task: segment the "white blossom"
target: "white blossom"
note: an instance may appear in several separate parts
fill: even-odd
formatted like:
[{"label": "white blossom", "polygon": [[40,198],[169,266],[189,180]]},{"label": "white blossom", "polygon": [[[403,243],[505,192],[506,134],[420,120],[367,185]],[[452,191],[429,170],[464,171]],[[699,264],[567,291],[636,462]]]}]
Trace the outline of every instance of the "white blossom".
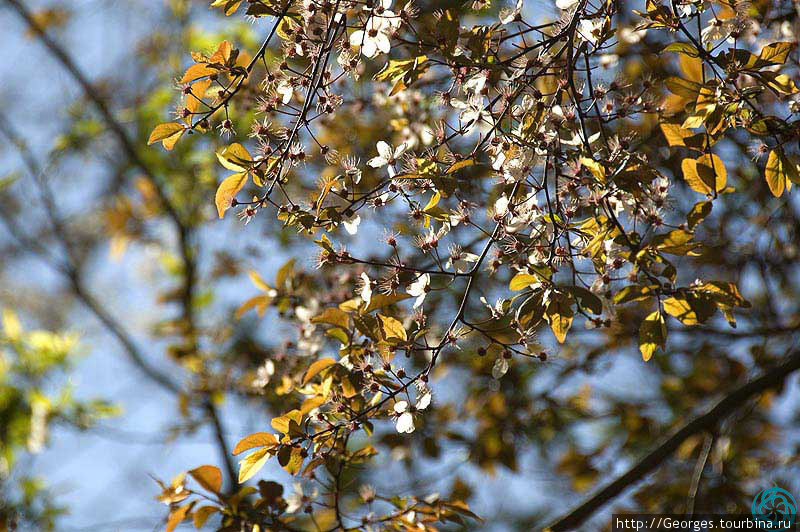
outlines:
[{"label": "white blossom", "polygon": [[419,275],[417,279],[407,287],[406,293],[416,298],[413,308],[418,308],[423,302],[427,293],[427,288],[430,282],[430,277],[428,273],[424,273]]},{"label": "white blossom", "polygon": [[362,55],[369,58],[373,58],[382,53],[387,53],[391,50],[390,36],[394,26],[385,22],[387,19],[372,16],[366,24],[365,30],[357,30],[350,35],[350,44],[355,47],[359,47]]},{"label": "white blossom", "polygon": [[407,401],[397,401],[394,406],[394,411],[398,416],[396,422],[396,430],[400,433],[412,433],[415,429],[413,416],[409,409],[409,405]]},{"label": "white blossom", "polygon": [[362,282],[362,286],[360,296],[362,300],[367,305],[369,305],[372,297],[371,281],[368,276],[366,272],[362,272],[360,276]]},{"label": "white blossom", "polygon": [[282,104],[287,104],[290,102],[293,95],[294,89],[290,82],[284,78],[277,84],[276,91],[281,98]]},{"label": "white blossom", "polygon": [[348,220],[343,220],[343,225],[348,234],[353,235],[357,233],[358,229],[361,219],[360,215],[356,215]]},{"label": "white blossom", "polygon": [[367,162],[370,167],[377,168],[388,166],[389,177],[393,177],[397,174],[394,166],[398,159],[407,149],[407,145],[404,143],[393,149],[389,144],[383,141],[379,141],[376,146],[378,152],[378,156],[374,157]]}]

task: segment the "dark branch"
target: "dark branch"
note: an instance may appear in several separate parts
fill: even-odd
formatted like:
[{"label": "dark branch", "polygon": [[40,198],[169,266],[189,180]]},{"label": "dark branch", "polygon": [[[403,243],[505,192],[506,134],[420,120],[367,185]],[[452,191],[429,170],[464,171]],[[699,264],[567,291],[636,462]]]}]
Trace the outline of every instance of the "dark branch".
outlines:
[{"label": "dark branch", "polygon": [[695,434],[711,430],[750,399],[767,390],[780,387],[791,373],[800,369],[800,350],[789,355],[782,364],[766,372],[761,376],[741,386],[726,396],[707,412],[691,420],[675,432],[622,475],[545,529],[554,532],[572,530],[579,526],[594,513],[630,486],[661,465],[686,439]]}]

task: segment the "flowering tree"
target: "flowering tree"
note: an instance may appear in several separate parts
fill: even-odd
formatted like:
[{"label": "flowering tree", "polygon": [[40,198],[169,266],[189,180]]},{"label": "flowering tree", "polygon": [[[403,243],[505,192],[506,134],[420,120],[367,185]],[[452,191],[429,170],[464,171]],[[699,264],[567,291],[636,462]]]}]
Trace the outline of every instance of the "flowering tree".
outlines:
[{"label": "flowering tree", "polygon": [[[784,428],[770,419],[770,397],[800,365],[800,354],[792,340],[800,327],[797,287],[798,206],[790,191],[800,180],[798,163],[796,11],[790,2],[648,1],[644,4],[558,0],[544,14],[527,4],[328,0],[215,0],[210,6],[229,21],[245,16],[253,22],[245,39],[218,38],[178,73],[179,101],[172,120],[148,128],[150,151],[141,150],[86,80],[84,88],[132,164],[144,175],[137,188],[143,203],[109,206],[110,234],[118,249],[143,237],[129,227],[132,220],[167,219],[177,230],[177,287],[168,298],[182,307],[181,316],[171,321],[171,356],[186,370],[186,386],[153,370],[131,345],[127,354],[147,375],[178,394],[216,428],[223,457],[219,465],[202,465],[163,484],[160,500],[169,505],[167,532],[185,521],[222,530],[430,530],[480,527],[480,517],[469,508],[474,488],[459,477],[442,493],[373,488],[387,455],[417,472],[463,448],[470,466],[486,475],[500,467],[515,471],[531,449],[577,492],[595,493],[566,514],[538,512],[510,526],[572,530],[637,481],[648,480],[632,492],[637,510],[724,510],[743,504],[765,478],[787,479],[790,467],[767,442]],[[231,273],[204,274],[193,233],[220,222],[202,214],[213,198],[218,219],[232,216],[264,231],[232,261]],[[207,319],[228,322],[221,332],[204,326],[199,282],[237,274],[240,264],[250,264],[251,294]],[[263,431],[241,435],[229,452],[215,405],[228,394],[266,411]],[[259,267],[259,247],[271,249],[281,241],[287,260],[276,272]],[[652,377],[644,396],[627,396],[631,375],[642,370]],[[292,489],[264,474],[274,462],[294,478]],[[628,468],[620,477],[602,483],[601,470]],[[632,345],[638,356],[633,367],[618,369]],[[246,238],[240,224],[225,232],[231,242]],[[34,28],[37,22],[17,0],[9,0]],[[149,125],[164,106],[162,97],[142,122]],[[104,321],[124,345],[126,336],[110,319]],[[616,391],[596,385],[609,372]],[[40,38],[53,49],[58,47],[39,26]],[[590,444],[579,433],[586,428],[596,429]]]}]

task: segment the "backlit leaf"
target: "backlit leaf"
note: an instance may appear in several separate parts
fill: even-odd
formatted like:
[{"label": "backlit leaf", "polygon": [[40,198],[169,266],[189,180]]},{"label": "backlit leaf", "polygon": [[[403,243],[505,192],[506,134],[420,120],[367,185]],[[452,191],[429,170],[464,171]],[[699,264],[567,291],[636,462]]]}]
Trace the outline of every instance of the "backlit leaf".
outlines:
[{"label": "backlit leaf", "polygon": [[148,140],[148,146],[160,140],[167,151],[172,149],[177,141],[182,135],[186,128],[182,124],[176,123],[164,123],[155,127]]},{"label": "backlit leaf", "polygon": [[222,476],[221,471],[216,466],[204,465],[189,471],[189,474],[204,488],[212,492],[217,493],[220,491],[222,484]]},{"label": "backlit leaf", "polygon": [[407,342],[407,334],[401,322],[395,318],[378,314],[377,316],[380,322],[384,338],[389,341]]},{"label": "backlit leaf", "polygon": [[264,466],[271,456],[270,448],[263,448],[253,452],[240,461],[238,480],[239,483],[243,483],[254,476]]},{"label": "backlit leaf", "polygon": [[539,283],[539,279],[535,275],[518,273],[511,280],[509,284],[509,289],[513,291],[518,291],[523,290],[529,286]]},{"label": "backlit leaf", "polygon": [[554,293],[551,297],[550,301],[545,312],[545,316],[549,324],[554,335],[559,343],[563,343],[567,333],[571,327],[573,321],[572,300],[568,294],[560,293]]},{"label": "backlit leaf", "polygon": [[660,311],[655,311],[646,317],[640,326],[639,335],[639,347],[645,362],[651,358],[656,349],[665,347],[667,334],[665,321]]},{"label": "backlit leaf", "polygon": [[305,385],[318,374],[325,369],[337,363],[335,359],[329,358],[325,358],[316,361],[310,365],[303,378],[302,384]]},{"label": "backlit leaf", "polygon": [[231,454],[236,455],[253,448],[274,446],[278,443],[277,439],[273,434],[262,432],[251,434],[239,441],[233,450]]},{"label": "backlit leaf", "polygon": [[727,173],[724,165],[720,157],[714,154],[707,154],[695,159],[688,158],[683,160],[681,166],[684,178],[692,189],[697,192],[711,196],[724,190],[727,184]]},{"label": "backlit leaf", "polygon": [[223,180],[216,191],[215,202],[220,220],[223,218],[225,213],[231,206],[232,201],[238,193],[244,186],[247,180],[248,172],[241,172],[230,176]]}]

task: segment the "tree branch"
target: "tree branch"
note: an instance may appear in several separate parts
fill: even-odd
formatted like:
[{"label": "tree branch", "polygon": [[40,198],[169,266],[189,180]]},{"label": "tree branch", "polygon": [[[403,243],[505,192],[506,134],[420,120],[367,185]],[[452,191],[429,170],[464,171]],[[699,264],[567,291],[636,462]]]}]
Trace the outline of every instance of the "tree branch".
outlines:
[{"label": "tree branch", "polygon": [[607,485],[581,504],[549,525],[545,530],[556,532],[574,530],[604,505],[659,466],[689,437],[717,426],[719,422],[732,413],[753,397],[767,390],[781,386],[789,374],[800,369],[800,349],[792,353],[779,365],[731,392],[705,413],[693,419],[684,425],[622,475]]}]

